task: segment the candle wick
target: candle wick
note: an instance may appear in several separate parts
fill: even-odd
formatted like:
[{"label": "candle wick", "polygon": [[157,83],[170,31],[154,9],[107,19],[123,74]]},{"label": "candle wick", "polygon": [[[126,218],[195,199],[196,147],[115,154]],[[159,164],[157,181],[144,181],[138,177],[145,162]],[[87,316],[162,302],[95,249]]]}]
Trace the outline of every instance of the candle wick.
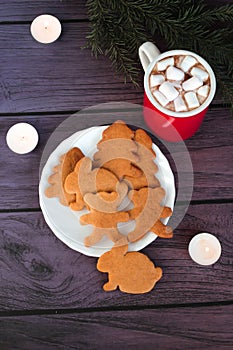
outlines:
[{"label": "candle wick", "polygon": [[45,23],[44,21],[44,27],[47,31],[49,25],[50,24],[46,21]]}]

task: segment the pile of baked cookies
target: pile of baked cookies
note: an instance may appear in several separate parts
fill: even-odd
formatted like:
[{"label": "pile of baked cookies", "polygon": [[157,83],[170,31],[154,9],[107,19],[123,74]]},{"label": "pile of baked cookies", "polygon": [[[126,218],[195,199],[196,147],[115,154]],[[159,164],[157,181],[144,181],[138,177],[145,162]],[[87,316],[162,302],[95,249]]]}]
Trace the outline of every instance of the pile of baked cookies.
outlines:
[{"label": "pile of baked cookies", "polygon": [[[166,194],[156,177],[157,166],[154,162],[156,155],[152,147],[152,141],[148,134],[142,129],[132,130],[122,121],[117,121],[103,131],[101,140],[97,143],[97,152],[93,155],[93,159],[85,156],[79,148],[73,148],[60,157],[60,163],[53,168],[53,172],[48,179],[49,185],[45,192],[47,197],[58,197],[61,204],[69,206],[71,210],[78,211],[86,208],[89,213],[79,216],[80,223],[84,225],[89,224],[93,226],[92,233],[84,239],[84,243],[87,247],[95,245],[106,236],[113,242],[113,247],[99,258],[97,265],[97,270],[109,273],[109,281],[104,286],[104,290],[114,290],[119,286],[120,290],[129,293],[144,293],[150,291],[162,275],[162,269],[155,266],[144,254],[137,252],[128,252],[128,244],[139,240],[149,232],[154,232],[157,236],[170,239],[173,235],[172,229],[162,223],[161,219],[172,215],[172,210],[161,204]],[[134,229],[126,235],[122,234],[117,227],[119,223],[134,220]]]}]

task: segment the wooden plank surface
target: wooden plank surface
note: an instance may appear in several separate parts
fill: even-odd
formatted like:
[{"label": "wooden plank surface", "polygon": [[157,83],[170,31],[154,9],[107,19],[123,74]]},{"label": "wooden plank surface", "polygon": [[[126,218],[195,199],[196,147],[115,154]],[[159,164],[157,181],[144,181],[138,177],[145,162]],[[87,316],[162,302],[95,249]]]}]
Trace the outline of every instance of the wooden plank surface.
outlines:
[{"label": "wooden plank surface", "polygon": [[[194,303],[232,301],[233,279],[232,255],[233,243],[231,232],[232,224],[232,204],[207,204],[190,206],[188,212],[179,227],[175,229],[174,238],[170,240],[158,239],[143,250],[155,264],[163,268],[164,275],[152,292],[142,295],[130,295],[116,291],[107,293],[102,290],[102,285],[107,281],[107,275],[97,271],[95,266],[98,258],[88,257],[70,249],[55,237],[46,224],[41,213],[0,213],[0,247],[1,251],[0,268],[1,287],[0,292],[0,311],[14,310],[53,309],[66,309],[75,308],[80,309],[94,307],[125,307],[137,305],[150,305]],[[198,232],[210,232],[218,237],[222,245],[222,254],[220,260],[211,267],[203,267],[193,262],[188,253],[188,245],[191,238]]]},{"label": "wooden plank surface", "polygon": [[87,14],[85,5],[87,1],[83,0],[52,0],[48,1],[44,0],[33,0],[33,2],[28,0],[13,0],[7,1],[1,0],[0,3],[1,12],[0,13],[0,22],[27,21],[31,21],[37,16],[41,14],[51,14],[57,17],[62,20],[70,19],[74,20],[87,19]]},{"label": "wooden plank surface", "polygon": [[0,113],[16,112],[51,111],[77,111],[84,107],[104,102],[115,101],[119,101],[141,103],[143,99],[142,88],[137,89],[129,83],[125,85],[122,75],[116,73],[109,60],[101,57],[97,60],[92,56],[89,49],[81,49],[86,43],[86,35],[88,31],[88,23],[65,23],[63,27],[63,33],[60,39],[51,45],[44,45],[37,42],[32,38],[29,32],[29,25],[8,25],[0,26],[0,48],[1,52],[0,63],[1,67],[0,90]]},{"label": "wooden plank surface", "polygon": [[[40,163],[43,151],[47,141],[52,133],[60,123],[66,119],[69,115],[56,115],[50,116],[42,115],[44,116],[12,117],[4,117],[0,118],[0,137],[2,141],[0,158],[1,162],[0,173],[0,210],[11,209],[38,208],[38,194],[39,172]],[[192,138],[186,142],[193,163],[194,179],[194,188],[192,200],[220,199],[233,199],[232,182],[232,163],[231,159],[232,149],[232,129],[231,125],[232,121],[228,110],[210,110],[207,115],[199,132]],[[35,151],[27,155],[18,155],[10,151],[6,145],[5,138],[7,131],[11,125],[21,121],[28,122],[35,126],[39,132],[40,138],[39,144]],[[61,141],[76,130],[81,130],[87,127],[87,113],[85,118],[77,114],[77,123],[75,118],[75,125],[61,135]],[[101,119],[95,114],[88,114],[94,125],[98,125],[100,120],[108,120],[110,113],[101,113]],[[129,123],[135,126],[135,120],[139,121],[138,116],[134,111],[130,112],[124,113]],[[158,144],[171,162],[173,171],[176,171],[171,158],[163,145],[159,142]],[[176,158],[181,160],[180,163],[184,165],[184,172],[186,163],[182,161],[184,156],[182,150],[179,156],[176,152]],[[118,120],[121,113],[112,112],[114,120]],[[216,118],[218,118],[218,124],[216,124]]]},{"label": "wooden plank surface", "polygon": [[233,326],[232,321],[233,305],[209,307],[180,308],[149,310],[94,312],[90,313],[62,315],[40,315],[0,318],[0,328],[1,350],[13,349],[18,350],[31,349],[35,350],[48,349],[66,350],[71,349],[134,349],[146,349],[171,350],[189,349],[196,350],[221,350],[232,349],[233,343]]},{"label": "wooden plank surface", "polygon": [[[80,49],[85,44],[89,26],[84,0],[58,0],[42,1],[16,0],[7,1],[0,0],[0,64],[1,68],[0,77],[0,223],[0,350],[19,349],[100,349],[104,348],[123,349],[152,349],[165,350],[176,349],[221,350],[233,348],[233,326],[232,322],[233,296],[232,224],[233,219],[232,162],[232,117],[228,109],[218,108],[223,101],[219,90],[199,132],[186,142],[193,163],[194,177],[194,190],[191,204],[185,217],[176,229],[173,240],[158,239],[143,250],[154,263],[163,268],[163,277],[151,293],[140,295],[128,295],[117,291],[106,293],[101,289],[108,276],[97,271],[95,266],[97,259],[85,256],[69,248],[55,237],[45,222],[38,203],[39,166],[44,147],[54,129],[72,113],[88,106],[111,101],[121,101],[142,104],[143,99],[142,76],[140,89],[135,89],[130,83],[124,84],[122,74],[117,74],[107,58],[101,57],[97,60],[91,56],[91,51]],[[211,232],[219,238],[222,246],[222,255],[217,263],[209,267],[199,266],[192,261],[188,253],[188,243],[197,232]],[[34,152],[23,156],[16,155],[7,148],[5,141],[6,132],[12,124],[25,120],[37,127],[40,137],[39,145]],[[29,31],[31,20],[41,13],[50,13],[61,19],[63,30],[60,39],[51,45],[42,45],[33,40]],[[64,130],[65,135],[87,127],[85,117],[79,117],[73,130]],[[165,147],[158,141],[159,146],[170,160],[176,177],[176,171],[172,159]],[[225,0],[208,1],[208,5],[233,3]],[[126,122],[136,125],[134,116],[130,111]],[[179,148],[174,150],[177,157],[184,160],[185,155]],[[97,116],[92,114],[94,125],[104,124]],[[183,160],[183,171],[188,170]]]},{"label": "wooden plank surface", "polygon": [[[86,43],[86,36],[88,32],[88,23],[63,23],[63,33],[60,39],[51,45],[44,45],[35,41],[29,33],[29,24],[0,25],[0,48],[1,52],[0,61],[1,70],[0,81],[0,113],[5,113],[67,111],[76,111],[82,108],[100,103],[114,101],[122,101],[143,104],[143,80],[141,71],[141,88],[136,88],[130,83],[125,84],[123,75],[117,73],[109,60],[102,56],[97,59],[91,55],[90,49],[81,49]],[[213,103],[222,103],[222,98],[217,95]]]},{"label": "wooden plank surface", "polygon": [[[87,19],[86,0],[50,0],[49,2],[45,0],[34,0],[33,3],[29,0],[12,0],[8,1],[0,0],[0,6],[1,10],[0,15],[0,22],[12,21],[31,21],[32,19],[40,14],[47,13],[57,16],[62,20],[67,19],[78,20],[83,19]],[[207,5],[212,7],[217,6],[224,4],[232,3],[232,0],[204,0]]]}]

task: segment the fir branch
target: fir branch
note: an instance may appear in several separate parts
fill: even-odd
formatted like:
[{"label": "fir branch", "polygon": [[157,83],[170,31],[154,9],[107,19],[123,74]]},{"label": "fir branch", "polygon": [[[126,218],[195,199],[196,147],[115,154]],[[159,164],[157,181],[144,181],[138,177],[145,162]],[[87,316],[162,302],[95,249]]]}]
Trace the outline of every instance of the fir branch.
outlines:
[{"label": "fir branch", "polygon": [[204,21],[204,23],[208,23],[208,25],[212,24],[216,22],[224,22],[222,23],[232,22],[233,18],[233,6],[230,4],[228,4],[218,7],[216,11],[216,9],[209,9],[201,14],[200,15],[198,19],[201,21]]},{"label": "fir branch", "polygon": [[[91,29],[87,37],[87,44],[91,49],[94,55],[104,54],[111,60],[113,65],[134,83],[137,84],[141,69],[138,58],[138,47],[145,41],[155,41],[158,36],[163,38],[166,44],[168,49],[179,48],[187,49],[198,53],[206,59],[214,69],[216,74],[219,85],[222,89],[226,102],[232,103],[233,81],[232,83],[233,61],[233,30],[230,25],[233,18],[233,5],[229,4],[214,8],[208,8],[203,0],[152,0],[111,0],[109,3],[104,0],[87,0],[87,6]],[[220,22],[221,28],[218,27]]]}]

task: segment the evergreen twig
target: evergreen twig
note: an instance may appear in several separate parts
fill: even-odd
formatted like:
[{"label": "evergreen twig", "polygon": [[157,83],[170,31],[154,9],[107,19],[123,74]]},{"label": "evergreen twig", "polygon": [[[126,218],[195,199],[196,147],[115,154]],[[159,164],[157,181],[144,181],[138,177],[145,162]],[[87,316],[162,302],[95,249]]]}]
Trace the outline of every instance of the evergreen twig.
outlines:
[{"label": "evergreen twig", "polygon": [[233,29],[231,24],[233,19],[233,4],[224,5],[214,8],[208,8],[203,0],[158,0],[113,0],[109,1],[101,0],[87,0],[87,4],[88,12],[91,28],[87,38],[87,46],[90,47],[95,56],[102,54],[107,56],[112,62],[116,69],[124,74],[126,80],[128,77],[134,84],[138,85],[141,69],[138,57],[138,47],[145,41],[152,41],[157,42],[156,37],[162,37],[166,43],[167,49],[181,48],[196,52],[206,59],[211,65],[216,74],[218,85],[222,92],[226,103],[233,105]]}]

